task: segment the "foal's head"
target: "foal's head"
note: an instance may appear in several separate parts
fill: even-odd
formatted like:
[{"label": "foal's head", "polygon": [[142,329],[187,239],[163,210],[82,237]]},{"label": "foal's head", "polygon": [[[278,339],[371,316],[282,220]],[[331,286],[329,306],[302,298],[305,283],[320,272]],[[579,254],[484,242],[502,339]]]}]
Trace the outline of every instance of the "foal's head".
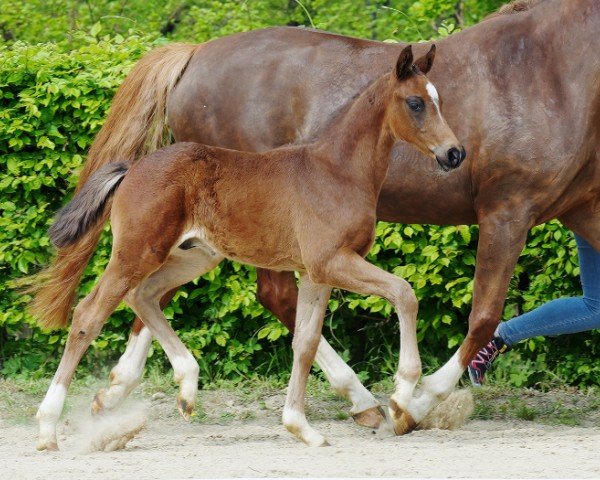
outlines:
[{"label": "foal's head", "polygon": [[388,113],[387,117],[392,134],[396,137],[412,144],[428,156],[433,157],[445,171],[458,167],[466,156],[466,152],[446,122],[441,113],[441,101],[436,89],[426,76],[432,66],[435,55],[435,45],[433,45],[427,54],[413,62],[412,46],[408,45],[401,53],[391,77],[391,101],[388,105]]}]

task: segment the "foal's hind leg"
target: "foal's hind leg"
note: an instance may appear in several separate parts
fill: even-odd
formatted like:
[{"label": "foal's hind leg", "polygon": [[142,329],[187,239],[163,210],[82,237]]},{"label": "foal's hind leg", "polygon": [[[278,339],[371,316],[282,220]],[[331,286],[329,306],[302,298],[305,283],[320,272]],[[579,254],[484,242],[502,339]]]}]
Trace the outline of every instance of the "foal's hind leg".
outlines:
[{"label": "foal's hind leg", "polygon": [[297,309],[296,326],[292,343],[294,356],[292,372],[289,383],[283,414],[283,424],[293,434],[310,446],[320,446],[327,445],[325,438],[309,425],[305,415],[305,398],[306,384],[319,342],[325,312],[330,295],[331,287],[314,283],[305,273],[301,278]]},{"label": "foal's hind leg", "polygon": [[[97,415],[118,407],[137,386],[141,380],[152,340],[152,334],[137,316],[124,353],[120,358],[118,363],[110,372],[108,389],[102,388],[96,394],[92,403],[92,413]],[[164,295],[161,301],[161,308],[165,307],[175,294],[176,289]]]},{"label": "foal's hind leg", "polygon": [[195,248],[188,250],[177,250],[170,256],[162,267],[147,278],[128,294],[126,301],[149,329],[159,342],[165,351],[173,368],[175,380],[180,386],[180,392],[177,398],[178,409],[185,419],[189,419],[194,409],[198,386],[198,378],[199,368],[195,359],[178,337],[164,316],[160,307],[159,300],[165,293],[190,281],[213,269],[221,261],[222,257],[201,248]]},{"label": "foal's hind leg", "polygon": [[78,304],[74,312],[73,319],[66,346],[57,370],[45,397],[38,410],[36,417],[39,422],[39,434],[37,450],[57,450],[56,428],[64,403],[67,391],[79,361],[91,343],[98,335],[105,321],[115,309],[123,298],[129,287],[128,279],[124,278],[115,262],[111,260],[106,271],[93,291]]},{"label": "foal's hind leg", "polygon": [[403,431],[405,425],[413,423],[406,410],[421,372],[421,362],[417,346],[416,323],[418,304],[416,297],[408,282],[371,264],[351,249],[341,249],[332,258],[314,263],[320,266],[310,273],[314,276],[316,281],[354,292],[367,295],[375,295],[385,298],[393,304],[398,314],[400,329],[400,358],[396,378],[396,389],[390,400],[390,412],[397,432]]}]

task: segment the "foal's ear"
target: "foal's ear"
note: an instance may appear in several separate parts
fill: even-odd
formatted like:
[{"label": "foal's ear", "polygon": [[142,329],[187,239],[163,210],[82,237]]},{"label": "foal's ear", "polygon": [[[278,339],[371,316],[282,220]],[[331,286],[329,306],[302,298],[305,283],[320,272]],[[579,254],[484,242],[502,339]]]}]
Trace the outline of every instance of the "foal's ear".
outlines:
[{"label": "foal's ear", "polygon": [[404,80],[414,75],[413,68],[413,57],[412,46],[408,45],[401,52],[396,65],[396,77],[400,80]]},{"label": "foal's ear", "polygon": [[435,57],[436,47],[433,43],[428,53],[415,61],[415,64],[422,74],[426,75],[429,72],[433,64],[433,62]]}]

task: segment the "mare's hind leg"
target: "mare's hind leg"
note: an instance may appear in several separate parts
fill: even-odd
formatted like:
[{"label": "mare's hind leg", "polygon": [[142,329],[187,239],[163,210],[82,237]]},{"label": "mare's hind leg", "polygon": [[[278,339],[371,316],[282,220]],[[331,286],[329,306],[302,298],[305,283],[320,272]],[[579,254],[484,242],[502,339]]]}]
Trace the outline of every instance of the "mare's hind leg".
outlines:
[{"label": "mare's hind leg", "polygon": [[141,283],[127,295],[126,301],[149,329],[162,346],[173,368],[175,381],[180,385],[180,392],[177,398],[178,409],[185,419],[189,419],[194,409],[198,386],[198,378],[199,368],[195,359],[178,337],[164,316],[162,312],[159,300],[165,293],[190,281],[213,269],[224,258],[201,248],[194,248],[189,250],[175,250],[160,269],[156,271]]},{"label": "mare's hind leg", "polygon": [[75,309],[67,343],[58,368],[46,395],[39,408],[36,417],[39,423],[39,434],[37,450],[57,450],[56,427],[65,401],[67,390],[70,384],[79,361],[91,343],[97,336],[106,320],[116,308],[127,292],[130,285],[129,280],[122,273],[118,265],[112,259],[101,279],[93,291],[80,302]]},{"label": "mare's hind leg", "polygon": [[300,285],[295,328],[292,345],[294,354],[292,372],[290,379],[282,418],[284,426],[293,434],[310,446],[320,446],[327,445],[325,438],[308,424],[305,414],[305,399],[306,383],[319,344],[324,315],[330,295],[331,287],[314,283],[305,273],[300,280]]},{"label": "mare's hind leg", "polygon": [[[332,348],[324,337],[321,337],[316,356],[316,360],[335,392],[352,403],[350,412],[357,424],[373,428],[378,428],[384,418],[381,412],[379,403],[375,398],[362,384],[355,373]],[[258,268],[257,273],[258,284],[257,297],[261,304],[275,315],[292,333],[294,332],[298,290],[293,272],[276,272]]]},{"label": "mare's hind leg", "polygon": [[416,297],[408,282],[371,264],[351,249],[341,249],[331,258],[325,261],[320,261],[314,264],[321,266],[310,273],[315,276],[316,281],[354,292],[367,295],[375,295],[385,298],[393,304],[398,314],[400,330],[400,358],[396,378],[396,389],[390,400],[390,412],[397,432],[402,432],[407,424],[411,424],[412,420],[408,415],[406,409],[420,375],[421,371],[421,362],[417,346],[416,323],[418,304]]},{"label": "mare's hind leg", "polygon": [[[124,353],[120,358],[117,364],[110,372],[108,389],[102,388],[96,394],[92,403],[92,414],[97,415],[109,411],[119,406],[140,383],[152,340],[152,334],[137,316]],[[161,300],[161,309],[169,303],[177,290],[174,290],[165,294]]]}]

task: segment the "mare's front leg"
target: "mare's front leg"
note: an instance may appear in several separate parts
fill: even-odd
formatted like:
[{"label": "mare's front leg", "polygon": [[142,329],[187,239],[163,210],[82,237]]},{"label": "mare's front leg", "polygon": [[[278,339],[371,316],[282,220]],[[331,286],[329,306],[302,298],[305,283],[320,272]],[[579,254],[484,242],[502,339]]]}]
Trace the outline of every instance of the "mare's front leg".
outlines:
[{"label": "mare's front leg", "polygon": [[98,335],[107,318],[111,315],[125,295],[128,289],[129,282],[112,259],[97,286],[76,307],[73,315],[73,319],[66,345],[58,368],[45,397],[36,414],[39,424],[38,450],[58,450],[56,427],[64,405],[67,391],[77,366],[90,344]]},{"label": "mare's front leg", "polygon": [[450,395],[469,363],[483,346],[492,338],[501,318],[509,283],[519,256],[524,246],[530,224],[524,215],[520,219],[513,211],[484,216],[481,220],[474,285],[472,310],[469,319],[469,329],[465,340],[449,361],[433,374],[424,378],[418,395],[409,403],[408,411],[412,421],[404,430],[396,433],[406,433],[412,430],[433,408]]},{"label": "mare's front leg", "polygon": [[294,354],[292,372],[290,379],[282,418],[284,426],[293,434],[310,446],[324,446],[328,444],[324,437],[308,424],[305,414],[305,395],[307,379],[320,341],[320,336],[324,317],[331,290],[330,286],[314,283],[307,274],[301,275],[294,335],[292,345]]},{"label": "mare's front leg", "polygon": [[387,272],[371,264],[351,249],[341,249],[330,259],[313,263],[319,266],[309,271],[316,281],[329,284],[336,287],[366,295],[375,295],[385,298],[393,304],[398,315],[400,330],[400,357],[396,377],[396,388],[390,402],[390,412],[396,429],[402,430],[411,421],[406,414],[406,410],[421,372],[421,362],[417,346],[416,323],[418,304],[416,297],[410,285],[405,280]]},{"label": "mare's front leg", "polygon": [[[379,403],[375,398],[362,384],[355,373],[332,348],[325,338],[321,337],[316,356],[316,361],[324,373],[327,379],[336,393],[349,400],[352,404],[350,412],[357,424],[372,428],[378,428],[384,418],[381,412]],[[293,333],[295,327],[296,307],[298,299],[298,290],[293,272],[276,272],[258,268],[257,273],[258,286],[257,297],[261,304],[270,311]]]}]

